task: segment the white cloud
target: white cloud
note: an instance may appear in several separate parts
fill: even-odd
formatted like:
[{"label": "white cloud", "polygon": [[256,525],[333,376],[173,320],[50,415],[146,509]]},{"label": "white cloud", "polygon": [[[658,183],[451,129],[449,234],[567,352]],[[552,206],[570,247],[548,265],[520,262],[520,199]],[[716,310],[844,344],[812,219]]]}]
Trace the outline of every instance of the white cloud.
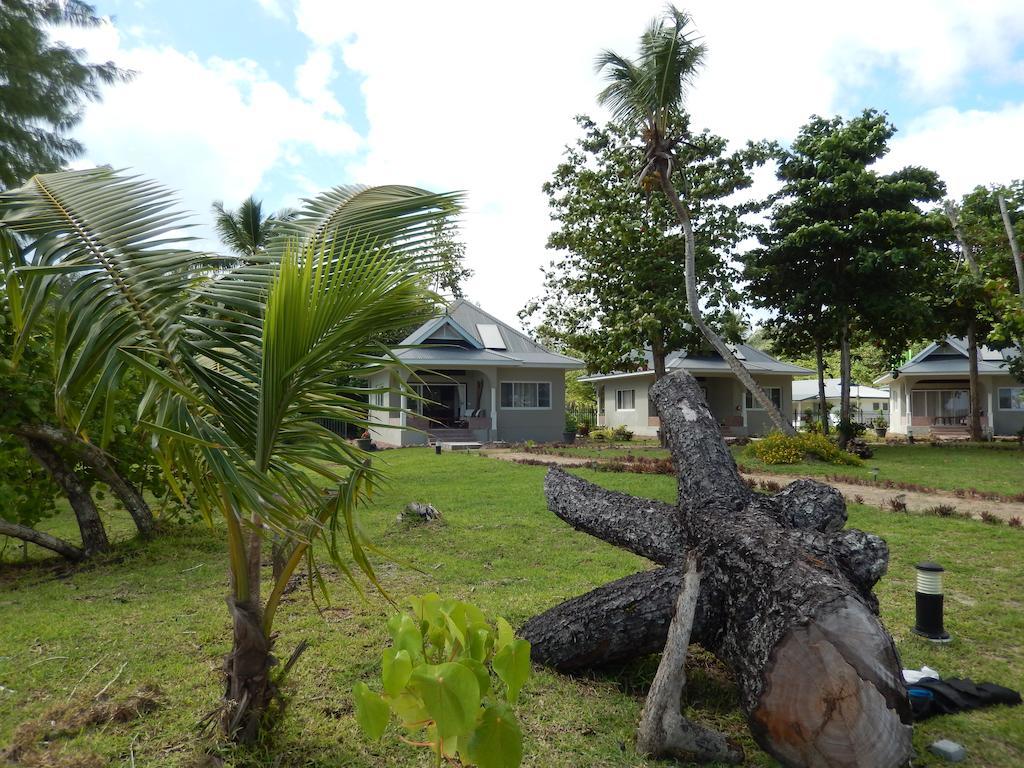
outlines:
[{"label": "white cloud", "polygon": [[1024,103],[989,112],[974,110],[960,111],[950,107],[937,108],[918,117],[892,140],[890,153],[879,165],[887,170],[908,165],[921,165],[937,171],[946,183],[949,196],[961,196],[978,185],[1005,183],[1022,176],[1020,142],[1024,132]]},{"label": "white cloud", "polygon": [[[644,24],[663,9],[661,1],[523,2],[498,8],[477,2],[361,4],[339,4],[330,0],[298,0],[295,11],[298,26],[317,50],[340,50],[344,64],[362,76],[369,128],[366,159],[353,169],[354,178],[372,183],[403,181],[441,189],[468,189],[469,199],[465,230],[469,262],[477,271],[468,292],[507,321],[540,286],[539,266],[550,258],[544,247],[550,224],[541,186],[576,133],[572,117],[579,112],[598,114],[594,98],[601,85],[591,66],[597,52],[606,47],[631,55]],[[865,86],[881,66],[898,73],[897,89],[909,100],[933,106],[980,71],[993,78],[1018,76],[1019,71],[998,74],[1024,36],[1024,9],[1018,0],[986,0],[974,4],[918,0],[833,4],[808,1],[741,4],[698,0],[686,4],[711,51],[689,102],[697,127],[708,127],[732,139],[791,137],[812,113],[830,114],[843,108],[848,88]],[[971,130],[984,116],[965,112],[958,123],[935,115],[903,132],[892,157],[929,155],[921,161],[951,174],[997,171],[994,161],[976,159],[991,147],[966,152],[975,162],[953,163],[941,137]],[[994,121],[1004,129],[1013,122],[1009,113]]]},{"label": "white cloud", "polygon": [[275,18],[282,19],[286,19],[286,13],[281,0],[257,0],[258,4],[271,16]]},{"label": "white cloud", "polygon": [[270,77],[258,63],[245,59],[201,58],[169,47],[138,44],[123,39],[115,27],[107,25],[94,30],[70,30],[63,35],[73,44],[84,47],[94,60],[111,60],[138,73],[134,81],[105,90],[103,102],[89,107],[76,135],[86,146],[86,155],[75,164],[81,166],[109,163],[117,167],[130,167],[181,192],[183,205],[207,220],[211,200],[222,199],[231,205],[258,189],[276,167],[298,164],[298,150],[307,149],[332,157],[350,157],[361,145],[361,137],[341,118],[341,107],[332,97],[320,95],[329,82],[330,62],[326,76],[315,64],[297,73],[298,97]]}]

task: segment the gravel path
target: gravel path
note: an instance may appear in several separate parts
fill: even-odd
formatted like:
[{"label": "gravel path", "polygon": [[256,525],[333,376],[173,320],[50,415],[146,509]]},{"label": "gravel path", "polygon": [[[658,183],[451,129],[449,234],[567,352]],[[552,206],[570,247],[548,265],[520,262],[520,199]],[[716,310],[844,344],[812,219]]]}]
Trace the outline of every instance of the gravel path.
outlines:
[{"label": "gravel path", "polygon": [[[999,501],[968,497],[962,497],[946,492],[927,493],[824,480],[821,476],[772,473],[744,473],[743,476],[756,481],[775,481],[783,487],[801,477],[828,483],[836,488],[852,503],[858,496],[863,504],[889,509],[890,500],[898,496],[902,497],[909,511],[916,512],[940,505],[954,506],[958,511],[970,513],[974,518],[980,518],[981,513],[987,511],[1005,520],[1015,517],[1024,518],[1024,503]],[[521,452],[496,449],[484,449],[480,453],[491,458],[518,463],[534,462],[550,466],[584,466],[593,462],[600,462],[608,460]]]}]

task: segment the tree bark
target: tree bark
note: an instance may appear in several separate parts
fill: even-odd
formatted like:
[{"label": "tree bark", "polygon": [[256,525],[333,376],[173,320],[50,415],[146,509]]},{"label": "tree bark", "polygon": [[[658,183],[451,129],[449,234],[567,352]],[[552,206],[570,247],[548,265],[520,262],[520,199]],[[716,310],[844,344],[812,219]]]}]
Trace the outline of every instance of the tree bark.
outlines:
[{"label": "tree bark", "polygon": [[108,550],[110,546],[103,524],[89,490],[62,457],[46,441],[29,438],[21,438],[28,450],[47,471],[64,493],[76,516],[82,541],[82,549],[87,557],[99,552]]},{"label": "tree bark", "polygon": [[841,328],[840,347],[840,419],[839,442],[840,447],[845,449],[851,436],[850,432],[852,421],[851,417],[850,398],[851,377],[849,327],[849,319],[844,315]]},{"label": "tree bark", "polygon": [[221,718],[222,728],[228,737],[242,744],[254,744],[259,736],[262,721],[275,695],[275,691],[270,678],[270,670],[275,661],[271,653],[273,642],[264,632],[259,602],[251,598],[244,602],[229,598],[228,604],[232,619],[233,633],[233,644],[231,653],[225,658],[225,705]]},{"label": "tree bark", "polygon": [[743,751],[729,743],[723,735],[692,722],[681,716],[681,698],[686,682],[685,663],[699,594],[700,574],[695,557],[689,556],[674,614],[657,672],[646,699],[637,735],[637,752],[655,757],[673,757],[684,760],[713,761],[737,763],[742,761]]},{"label": "tree bark", "polygon": [[631,520],[640,533],[625,530],[628,497],[620,493],[602,498],[596,489],[576,506],[557,469],[548,475],[551,508],[575,519],[577,528],[603,530],[613,541],[660,560],[675,554],[670,566],[624,578],[531,619],[523,629],[537,661],[567,670],[627,658],[664,646],[684,575],[683,554],[691,547],[702,563],[701,589],[693,614],[692,637],[732,669],[753,736],[764,749],[788,766],[870,766],[886,768],[903,765],[910,755],[910,714],[895,646],[876,616],[870,589],[885,568],[887,550],[881,539],[855,531],[838,531],[837,505],[812,484],[769,498],[753,494],[740,478],[695,380],[682,371],[672,373],[651,389],[678,468],[679,492],[677,511],[680,532],[672,548],[668,505],[635,500],[646,516]]},{"label": "tree bark", "polygon": [[1003,223],[1009,242],[1017,278],[1019,295],[1024,303],[1024,263],[1008,211],[1004,197],[998,194],[998,202]]},{"label": "tree bark", "polygon": [[689,313],[697,327],[726,363],[732,372],[739,380],[766,412],[776,428],[785,434],[794,435],[796,431],[791,422],[785,418],[765,392],[722,339],[704,320],[696,290],[695,243],[691,221],[686,207],[680,199],[671,181],[671,164],[666,158],[657,162],[657,172],[662,190],[675,210],[684,234],[685,254],[685,286]]},{"label": "tree bark", "polygon": [[971,440],[980,442],[983,438],[980,413],[977,329],[977,319],[972,309],[967,324],[967,339],[968,343],[970,418],[969,423]]},{"label": "tree bark", "polygon": [[823,346],[821,340],[817,340],[815,346],[818,386],[818,396],[822,433],[828,435],[830,430],[829,417],[830,410],[826,396],[824,370],[824,361]]},{"label": "tree bark", "polygon": [[32,543],[61,555],[67,559],[75,562],[83,560],[86,556],[84,551],[78,547],[62,539],[26,526],[0,519],[0,535],[8,536]]},{"label": "tree bark", "polygon": [[155,520],[149,507],[142,495],[121,474],[105,452],[70,431],[46,424],[20,424],[14,431],[20,436],[62,446],[73,452],[78,459],[93,469],[98,479],[105,483],[118,498],[131,516],[140,535],[149,536],[155,529]]}]

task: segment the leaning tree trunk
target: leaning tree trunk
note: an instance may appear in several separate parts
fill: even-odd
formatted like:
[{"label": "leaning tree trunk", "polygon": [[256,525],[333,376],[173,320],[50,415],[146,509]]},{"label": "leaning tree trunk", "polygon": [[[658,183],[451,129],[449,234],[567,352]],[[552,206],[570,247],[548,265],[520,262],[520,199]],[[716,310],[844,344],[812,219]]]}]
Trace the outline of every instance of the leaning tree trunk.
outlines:
[{"label": "leaning tree trunk", "polygon": [[977,319],[972,307],[967,325],[968,354],[969,362],[969,386],[970,412],[969,425],[971,441],[979,441],[983,439],[980,414],[980,404],[977,332]]},{"label": "leaning tree trunk", "polygon": [[886,569],[887,549],[881,538],[855,530],[844,531],[845,505],[839,492],[810,480],[798,481],[771,498],[753,493],[741,479],[696,381],[682,370],[669,375],[651,389],[678,469],[679,489],[678,506],[612,493],[556,469],[549,472],[545,485],[550,509],[575,527],[665,566],[621,579],[534,617],[521,629],[537,661],[565,671],[603,665],[663,649],[685,575],[685,558],[692,553],[701,561],[700,590],[692,615],[691,637],[722,660],[732,670],[754,739],[786,766],[849,766],[887,768],[904,765],[911,753],[911,718],[899,660],[892,640],[879,621],[871,588]]},{"label": "leaning tree trunk", "polygon": [[8,521],[0,518],[0,535],[16,538],[24,542],[32,543],[61,555],[67,559],[76,562],[85,558],[85,551],[63,539],[21,524]]},{"label": "leaning tree trunk", "polygon": [[852,435],[852,425],[850,395],[851,381],[849,322],[848,318],[843,317],[840,342],[840,418],[839,441],[840,447],[845,448]]},{"label": "leaning tree trunk", "polygon": [[92,469],[99,480],[107,485],[131,516],[139,533],[143,536],[149,536],[155,529],[155,520],[148,505],[140,492],[125,479],[105,452],[96,446],[87,442],[73,432],[47,424],[21,424],[13,430],[22,437],[44,441],[54,445],[60,445],[73,452],[77,458]]},{"label": "leaning tree trunk", "polygon": [[82,541],[82,549],[86,557],[109,549],[110,545],[105,529],[89,490],[60,454],[55,451],[49,443],[38,439],[22,438],[27,449],[46,470],[67,498],[76,516]]},{"label": "leaning tree trunk", "polygon": [[1018,292],[1023,302],[1024,300],[1024,263],[1010,217],[1007,208],[1005,200],[1003,196],[999,195],[998,200],[1001,216],[1009,242],[1017,278],[1018,286]]},{"label": "leaning tree trunk", "polygon": [[661,188],[675,210],[684,234],[685,282],[688,310],[696,326],[726,363],[732,372],[767,413],[775,428],[786,434],[796,435],[795,427],[780,411],[720,336],[704,321],[696,290],[695,244],[694,235],[688,211],[680,199],[671,181],[671,160],[666,156],[659,158],[656,166]]}]

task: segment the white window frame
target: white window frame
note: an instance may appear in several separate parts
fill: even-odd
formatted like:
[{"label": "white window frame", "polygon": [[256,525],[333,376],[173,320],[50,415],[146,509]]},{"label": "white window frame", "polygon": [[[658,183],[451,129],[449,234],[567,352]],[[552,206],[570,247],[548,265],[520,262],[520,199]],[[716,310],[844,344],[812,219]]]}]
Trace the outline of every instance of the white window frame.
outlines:
[{"label": "white window frame", "polygon": [[[628,388],[624,389],[616,389],[615,401],[616,411],[635,411],[635,402],[636,392],[635,388]],[[621,406],[622,399],[621,395],[626,392],[631,393],[631,407],[625,408]]]},{"label": "white window frame", "polygon": [[[997,401],[999,404],[998,409],[1002,412],[1007,412],[1020,413],[1024,412],[1024,407],[1016,408],[1012,406],[1009,408],[1004,408],[1001,403],[1002,399],[1002,393],[1005,389],[1006,391],[1017,390],[1024,390],[1024,386],[1011,386],[1009,387],[999,387],[997,393]],[[1012,404],[1014,401],[1012,393],[1010,396]]]},{"label": "white window frame", "polygon": [[[761,407],[759,403],[753,398],[753,393],[745,389],[744,404],[747,411],[764,411],[765,409]],[[771,386],[761,386],[774,404],[776,402],[772,397],[772,391],[778,392],[778,399],[777,408],[781,411],[783,404],[783,396],[781,387]]]},{"label": "white window frame", "polygon": [[374,392],[369,394],[369,404],[372,408],[379,409],[386,408],[385,403],[390,391],[386,391],[384,392]]},{"label": "white window frame", "polygon": [[[500,407],[503,410],[528,411],[548,411],[552,409],[553,389],[551,381],[522,381],[516,380],[514,381],[500,381],[498,394]],[[540,386],[544,386],[548,387],[548,406],[543,406],[539,405],[535,406],[515,406],[515,385],[533,385],[537,387],[537,395],[536,402],[540,403]],[[512,405],[505,405],[504,390],[506,385],[512,387]]]}]

